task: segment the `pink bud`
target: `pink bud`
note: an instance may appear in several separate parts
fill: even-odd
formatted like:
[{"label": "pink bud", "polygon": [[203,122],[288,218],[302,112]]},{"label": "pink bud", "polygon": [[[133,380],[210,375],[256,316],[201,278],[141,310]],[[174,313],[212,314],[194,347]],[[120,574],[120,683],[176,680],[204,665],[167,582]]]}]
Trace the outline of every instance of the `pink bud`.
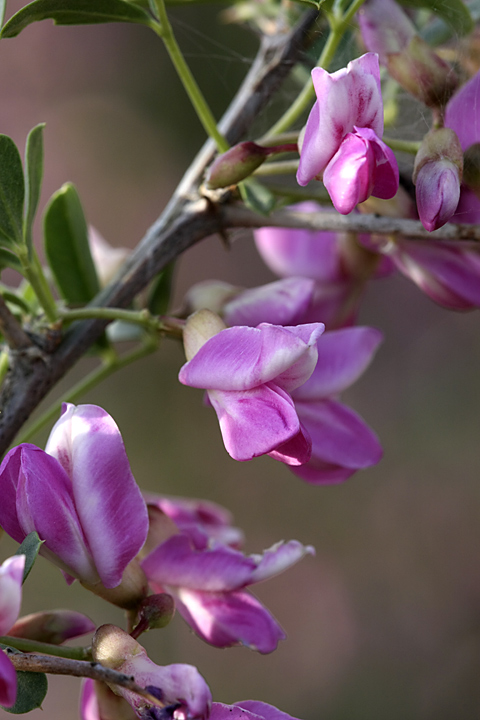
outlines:
[{"label": "pink bud", "polygon": [[261,165],[269,154],[268,149],[262,147],[252,142],[243,142],[233,147],[226,152],[218,156],[208,171],[206,180],[207,186],[211,189],[216,189],[234,185],[248,177],[251,173]]}]

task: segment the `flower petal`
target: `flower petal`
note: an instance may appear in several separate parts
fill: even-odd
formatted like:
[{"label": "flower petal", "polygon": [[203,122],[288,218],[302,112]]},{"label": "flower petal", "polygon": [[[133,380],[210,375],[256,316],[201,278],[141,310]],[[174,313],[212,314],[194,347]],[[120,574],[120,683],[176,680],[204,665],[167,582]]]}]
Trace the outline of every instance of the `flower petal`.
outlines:
[{"label": "flower petal", "polygon": [[98,574],[94,565],[89,546],[79,520],[72,495],[71,483],[63,468],[55,458],[33,445],[19,445],[21,456],[21,471],[17,492],[17,512],[20,523],[25,535],[35,530],[44,542],[39,552],[59,566],[69,574],[92,583],[98,582]]},{"label": "flower petal", "polygon": [[25,564],[25,556],[24,554],[7,558],[0,567],[0,635],[5,635],[12,627],[19,614],[21,605],[23,573]]},{"label": "flower petal", "polygon": [[306,554],[315,555],[315,549],[311,546],[305,546],[296,540],[292,540],[288,542],[281,542],[277,543],[265,551],[259,558],[258,564],[252,575],[252,582],[257,583],[281,573],[301,560]]},{"label": "flower petal", "polygon": [[252,389],[275,379],[280,373],[284,372],[300,359],[308,349],[305,342],[283,327],[265,324],[257,328],[239,326],[223,330],[208,340],[200,349],[193,358],[182,367],[179,374],[179,379],[183,384],[194,387],[227,391],[240,391]]},{"label": "flower petal", "polygon": [[270,384],[242,392],[231,392],[209,391],[209,398],[217,414],[226,450],[235,460],[245,461],[270,452],[294,437],[299,432],[300,424],[292,401],[289,395],[276,385]]},{"label": "flower petal", "polygon": [[464,151],[473,144],[480,142],[480,117],[478,110],[480,103],[480,72],[477,72],[474,77],[462,86],[459,91],[454,94],[447,104],[445,114],[445,126],[454,130],[458,136],[462,147]]},{"label": "flower petal", "polygon": [[107,588],[116,587],[120,582],[126,566],[136,555],[144,544],[148,530],[148,517],[145,503],[131,472],[121,435],[115,422],[103,409],[93,405],[76,406],[69,404],[64,406],[63,414],[54,427],[47,443],[46,451],[61,463],[71,478],[76,507],[83,529],[87,537],[99,576]]},{"label": "flower petal", "polygon": [[279,445],[272,451],[267,454],[275,460],[285,463],[290,466],[302,465],[308,462],[311,457],[312,447],[312,442],[309,433],[300,422],[300,428],[298,433],[289,440]]},{"label": "flower petal", "polygon": [[240,588],[250,583],[252,574],[256,566],[255,562],[241,553],[231,548],[221,546],[211,550],[198,551],[193,548],[188,538],[183,535],[175,535],[160,545],[143,560],[142,567],[148,579],[161,586],[184,587],[192,589],[213,592],[222,592]]},{"label": "flower petal", "polygon": [[378,463],[382,456],[382,450],[376,435],[353,410],[334,400],[326,400],[314,402],[297,402],[297,407],[299,415],[312,436],[312,462],[318,459],[322,462],[354,470],[365,468]]},{"label": "flower petal", "polygon": [[248,700],[235,703],[235,706],[242,708],[261,717],[264,720],[298,720],[273,706],[263,702]]},{"label": "flower petal", "polygon": [[175,595],[178,611],[202,639],[217,647],[229,647],[240,643],[261,653],[269,653],[276,649],[279,641],[285,639],[285,634],[280,626],[264,606],[252,594],[242,591],[236,591],[225,593],[210,593],[181,589]]},{"label": "flower petal", "polygon": [[254,327],[264,322],[276,325],[292,325],[297,321],[301,320],[311,302],[314,288],[314,280],[298,277],[292,277],[242,292],[224,306],[223,315],[225,322],[229,325],[243,325]]},{"label": "flower petal", "polygon": [[293,394],[294,401],[307,400],[319,400],[340,393],[356,381],[363,373],[370,363],[383,337],[381,332],[373,328],[365,327],[355,327],[326,332],[317,342],[318,354],[318,361],[314,371],[308,380],[300,387],[295,390]]},{"label": "flower petal", "polygon": [[371,144],[356,133],[348,133],[343,140],[337,152],[330,161],[324,171],[323,181],[335,208],[340,214],[348,214],[360,203],[365,201],[372,193],[374,184],[375,162],[375,155]]},{"label": "flower petal", "polygon": [[10,708],[15,704],[17,692],[17,675],[13,665],[5,653],[0,648],[0,704],[6,708]]}]

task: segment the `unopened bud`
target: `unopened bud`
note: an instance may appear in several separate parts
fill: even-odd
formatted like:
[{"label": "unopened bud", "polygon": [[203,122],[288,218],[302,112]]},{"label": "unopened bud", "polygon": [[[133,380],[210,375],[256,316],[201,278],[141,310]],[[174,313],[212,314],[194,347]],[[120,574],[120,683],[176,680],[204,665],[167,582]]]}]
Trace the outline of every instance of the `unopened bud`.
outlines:
[{"label": "unopened bud", "polygon": [[463,168],[463,155],[459,140],[455,132],[447,127],[438,130],[434,130],[427,134],[416,157],[413,175],[413,181],[416,185],[416,197],[419,216],[422,223],[428,231],[433,231],[444,225],[452,217],[457,207],[460,195],[460,186]]},{"label": "unopened bud", "polygon": [[260,146],[253,142],[247,141],[234,146],[226,152],[217,157],[207,173],[206,181],[207,185],[210,189],[216,189],[238,184],[238,183],[246,178],[264,162],[269,153],[268,149]]},{"label": "unopened bud", "polygon": [[218,315],[204,309],[195,313],[188,318],[183,333],[183,338],[185,354],[188,361],[192,359],[204,344],[215,335],[227,327]]},{"label": "unopened bud", "polygon": [[169,624],[173,617],[175,612],[175,604],[172,596],[166,593],[159,593],[145,598],[140,607],[137,619],[137,624],[131,634],[132,637],[136,639],[143,633],[151,629],[160,629],[165,627]]},{"label": "unopened bud", "polygon": [[98,662],[105,667],[115,670],[119,670],[123,666],[127,659],[135,656],[144,654],[145,651],[141,645],[127,633],[120,628],[112,624],[106,624],[99,627],[94,636],[92,643],[92,653],[94,661]]},{"label": "unopened bud", "polygon": [[96,626],[89,618],[78,612],[67,610],[55,610],[35,613],[19,618],[9,632],[10,636],[22,638],[58,645],[68,640],[94,631]]}]

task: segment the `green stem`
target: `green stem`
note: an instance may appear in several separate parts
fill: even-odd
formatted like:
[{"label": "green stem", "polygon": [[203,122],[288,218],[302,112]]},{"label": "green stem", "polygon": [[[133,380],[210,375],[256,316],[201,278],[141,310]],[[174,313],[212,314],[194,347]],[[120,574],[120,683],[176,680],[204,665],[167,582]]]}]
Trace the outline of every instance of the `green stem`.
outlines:
[{"label": "green stem", "polygon": [[385,136],[381,139],[393,150],[405,152],[413,154],[417,154],[419,150],[421,145],[421,141],[410,141],[393,138],[389,138]]},{"label": "green stem", "polygon": [[79,399],[82,395],[93,388],[116,371],[153,352],[158,348],[158,341],[156,337],[151,336],[143,345],[120,357],[116,356],[110,359],[101,366],[96,368],[84,378],[71,388],[69,392],[64,395],[63,398],[53,403],[18,439],[18,443],[28,442],[46,424],[59,414],[63,402],[74,402]]},{"label": "green stem", "polygon": [[39,302],[44,310],[48,320],[52,323],[56,322],[58,318],[57,308],[56,303],[44,274],[39,258],[34,249],[32,252],[32,263],[29,258],[28,248],[24,245],[18,247],[18,256],[21,263],[24,275],[32,287]]},{"label": "green stem", "polygon": [[75,660],[92,660],[91,649],[87,647],[64,647],[32,640],[10,636],[1,636],[0,643],[7,645],[23,652],[32,652],[45,654]]},{"label": "green stem", "polygon": [[268,176],[297,173],[299,161],[297,160],[290,160],[286,161],[281,161],[264,164],[255,170],[254,175],[257,176]]},{"label": "green stem", "polygon": [[[325,13],[330,25],[330,32],[316,66],[328,69],[333,59],[343,35],[354,15],[363,4],[365,0],[355,0],[344,15],[337,15],[330,13]],[[294,102],[289,108],[268,132],[266,137],[270,138],[273,136],[286,132],[311,104],[315,97],[315,90],[310,78]]]},{"label": "green stem", "polygon": [[146,311],[135,311],[125,310],[118,308],[107,308],[103,307],[93,308],[86,307],[84,308],[69,310],[59,310],[59,318],[65,321],[72,321],[86,319],[100,319],[113,321],[118,320],[143,326],[151,330],[159,330],[159,321]]},{"label": "green stem", "polygon": [[179,77],[190,99],[199,119],[208,135],[215,141],[219,152],[224,152],[230,148],[227,141],[219,131],[213,115],[183,56],[175,37],[167,14],[164,0],[150,0],[151,6],[155,9],[159,23],[153,21],[150,27],[162,38]]},{"label": "green stem", "polygon": [[8,371],[9,367],[9,356],[8,351],[4,350],[0,354],[0,385],[1,385]]}]

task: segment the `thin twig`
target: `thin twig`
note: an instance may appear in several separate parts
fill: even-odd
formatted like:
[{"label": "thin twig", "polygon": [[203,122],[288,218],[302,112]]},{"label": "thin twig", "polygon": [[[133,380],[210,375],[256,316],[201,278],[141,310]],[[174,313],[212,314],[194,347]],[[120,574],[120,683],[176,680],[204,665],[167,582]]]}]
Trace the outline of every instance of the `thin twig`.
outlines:
[{"label": "thin twig", "polygon": [[254,228],[266,226],[308,229],[318,231],[349,232],[405,237],[410,240],[427,241],[438,241],[480,249],[480,225],[454,224],[450,223],[433,232],[427,231],[419,221],[403,218],[394,218],[369,214],[359,214],[341,215],[335,211],[329,212],[307,213],[285,209],[274,212],[266,219],[263,215],[258,214],[239,204],[227,204],[219,209],[225,230],[233,227]]},{"label": "thin twig", "polygon": [[47,655],[7,653],[16,670],[31,672],[39,672],[58,675],[65,675],[88,678],[102,682],[117,685],[133,692],[145,698],[154,705],[160,707],[164,706],[160,701],[136,683],[133,676],[129,676],[106,667],[96,662],[91,662],[61,658]]}]

